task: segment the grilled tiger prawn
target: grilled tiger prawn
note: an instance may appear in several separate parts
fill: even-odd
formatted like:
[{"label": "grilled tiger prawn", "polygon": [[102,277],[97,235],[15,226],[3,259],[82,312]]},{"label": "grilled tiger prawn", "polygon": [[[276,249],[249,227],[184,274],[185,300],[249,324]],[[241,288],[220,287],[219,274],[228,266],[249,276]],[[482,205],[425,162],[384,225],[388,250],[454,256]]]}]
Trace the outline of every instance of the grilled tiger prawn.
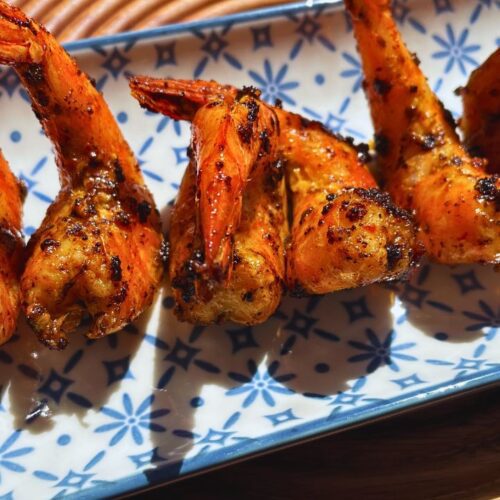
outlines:
[{"label": "grilled tiger prawn", "polygon": [[55,148],[62,190],[49,208],[43,223],[30,240],[27,250],[28,258],[21,282],[23,305],[29,322],[42,342],[52,349],[62,349],[68,344],[67,335],[77,327],[86,312],[91,320],[87,337],[97,338],[118,330],[136,318],[151,302],[161,279],[163,266],[161,257],[162,239],[159,215],[134,157],[103,98],[73,60],[47,31],[17,9],[1,1],[0,6],[0,63],[13,66],[30,95],[34,111]]},{"label": "grilled tiger prawn", "polygon": [[[393,205],[388,196],[377,189],[375,181],[363,163],[364,152],[360,152],[349,142],[333,135],[320,124],[306,120],[300,116],[274,107],[279,120],[280,134],[278,141],[278,153],[285,161],[293,208],[291,244],[287,254],[287,285],[297,293],[324,293],[400,277],[414,265],[419,253],[415,245],[415,229],[409,214]],[[151,79],[144,77],[135,77],[130,82],[132,93],[145,108],[164,113],[176,119],[192,120],[198,108],[216,100],[238,95],[237,88],[213,82]]]},{"label": "grilled tiger prawn", "polygon": [[472,72],[466,86],[460,90],[462,96],[464,112],[459,124],[464,133],[466,147],[475,154],[488,160],[488,169],[493,173],[500,173],[500,47],[482,64]]},{"label": "grilled tiger prawn", "polygon": [[420,228],[419,235],[430,257],[437,262],[448,264],[471,263],[500,263],[500,220],[498,213],[500,206],[500,178],[486,175],[484,160],[470,157],[460,144],[452,118],[431,90],[414,57],[405,46],[392,18],[388,0],[345,0],[346,7],[352,16],[354,32],[362,60],[365,77],[364,87],[369,102],[376,135],[376,146],[385,181],[385,186],[397,204],[414,212]]},{"label": "grilled tiger prawn", "polygon": [[279,167],[270,165],[272,181],[260,174],[249,181],[243,200],[241,222],[234,234],[234,250],[231,277],[223,284],[214,282],[208,292],[203,272],[203,256],[196,224],[196,213],[194,209],[196,196],[196,168],[191,161],[184,176],[172,215],[169,236],[171,248],[169,275],[176,304],[175,312],[179,319],[198,324],[208,324],[216,322],[229,321],[251,325],[263,322],[275,311],[281,300],[285,272],[284,243],[287,233],[284,184]]},{"label": "grilled tiger prawn", "polygon": [[[277,133],[277,122],[274,112],[258,104],[251,94],[236,96],[214,101],[200,108],[193,117],[192,158],[184,177],[172,215],[169,235],[170,249],[169,275],[176,304],[176,314],[182,320],[194,323],[206,324],[227,320],[247,324],[261,323],[277,309],[281,298],[285,271],[284,242],[287,233],[286,204],[283,175],[275,153],[275,137]],[[219,202],[221,217],[233,215],[223,207],[225,203],[234,203],[224,198],[224,192],[233,190],[235,182],[245,186],[242,196],[238,225],[231,228],[232,253],[227,278],[223,281],[213,278],[207,269],[211,264],[206,256],[207,242],[196,221],[203,216],[204,206],[198,198],[197,179],[201,177],[200,185],[204,183],[204,175],[211,184],[211,193]],[[258,148],[258,152],[248,166],[250,178],[238,171],[251,155],[250,151]],[[241,106],[246,107],[247,122],[234,120],[234,111],[241,116]],[[215,167],[217,173],[212,179],[210,171]],[[224,218],[216,223],[225,225]]]},{"label": "grilled tiger prawn", "polygon": [[374,179],[364,163],[367,156],[365,148],[356,149],[352,143],[332,134],[319,123],[305,120],[298,115],[279,111],[283,131],[279,147],[288,165],[287,173],[293,202],[292,242],[288,253],[288,283],[293,291],[320,294],[404,277],[416,263],[421,253],[415,241],[415,227],[410,214],[394,205],[387,194],[379,190]]},{"label": "grilled tiger prawn", "polygon": [[21,216],[22,202],[24,195],[22,187],[10,170],[6,161],[0,151],[0,344],[6,342],[12,335],[15,328],[21,302],[19,282],[24,244],[21,234]]}]

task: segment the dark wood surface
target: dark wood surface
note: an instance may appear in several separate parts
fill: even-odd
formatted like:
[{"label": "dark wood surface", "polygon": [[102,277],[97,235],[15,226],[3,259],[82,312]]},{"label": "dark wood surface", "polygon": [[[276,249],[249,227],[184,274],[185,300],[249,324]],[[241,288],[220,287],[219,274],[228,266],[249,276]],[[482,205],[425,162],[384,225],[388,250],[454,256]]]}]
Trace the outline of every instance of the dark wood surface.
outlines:
[{"label": "dark wood surface", "polygon": [[436,404],[355,429],[296,446],[163,487],[141,495],[145,499],[237,499],[395,499],[492,499],[500,496],[500,385]]}]

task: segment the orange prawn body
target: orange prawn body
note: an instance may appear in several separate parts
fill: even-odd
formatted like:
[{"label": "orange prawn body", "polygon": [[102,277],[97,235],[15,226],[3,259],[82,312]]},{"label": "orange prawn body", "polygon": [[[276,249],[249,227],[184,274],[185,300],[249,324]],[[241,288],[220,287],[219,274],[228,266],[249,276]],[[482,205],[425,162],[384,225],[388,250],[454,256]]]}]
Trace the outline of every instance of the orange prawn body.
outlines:
[{"label": "orange prawn body", "polygon": [[488,160],[488,170],[493,173],[500,174],[500,48],[498,48],[487,60],[472,72],[466,86],[460,90],[462,95],[464,112],[459,125],[464,132],[466,148],[475,154]]},{"label": "orange prawn body", "polygon": [[332,134],[317,122],[309,122],[298,115],[278,110],[282,133],[280,148],[283,157],[287,163],[288,182],[293,202],[293,218],[291,243],[288,253],[287,283],[293,292],[320,294],[403,277],[417,263],[419,252],[415,244],[415,229],[411,216],[394,205],[388,195],[379,190],[365,163],[367,156],[365,148],[357,149],[349,142]]},{"label": "orange prawn body", "polygon": [[415,59],[405,46],[392,18],[388,0],[346,0],[345,5],[353,20],[353,27],[362,61],[365,77],[364,87],[369,102],[376,135],[375,142],[386,188],[397,204],[414,213],[419,229],[419,236],[432,260],[447,264],[474,263],[500,263],[500,220],[498,212],[500,208],[500,179],[486,174],[484,161],[470,156],[460,144],[452,118],[431,90]]},{"label": "orange prawn body", "polygon": [[12,66],[30,95],[33,108],[47,135],[54,144],[61,183],[61,191],[49,209],[40,227],[30,240],[27,250],[27,260],[21,283],[23,307],[29,322],[42,342],[52,349],[63,349],[67,344],[69,335],[79,324],[84,314],[88,313],[91,319],[88,336],[95,339],[117,331],[137,317],[151,302],[161,279],[163,267],[161,253],[163,241],[158,213],[151,195],[145,185],[137,163],[102,96],[72,59],[48,32],[17,9],[1,1],[0,6],[0,63]]},{"label": "orange prawn body", "polygon": [[[251,95],[243,95],[237,100],[214,101],[200,108],[193,117],[192,158],[184,177],[172,215],[169,235],[171,254],[169,265],[169,275],[176,304],[176,315],[182,320],[200,324],[207,324],[228,320],[245,324],[256,324],[264,321],[276,310],[281,299],[285,270],[285,257],[284,244],[287,234],[286,205],[283,175],[276,161],[276,147],[277,121],[274,112],[258,104]],[[197,219],[207,216],[197,184],[198,177],[212,207],[219,207],[215,213],[208,213],[209,224],[211,215],[215,216],[213,222],[219,224],[232,219],[235,202],[229,197],[236,192],[241,192],[241,202],[237,205],[238,217],[226,230],[231,236],[231,248],[227,277],[223,280],[208,269],[214,263],[207,258],[206,250],[212,239],[204,237],[204,232],[198,228]],[[234,121],[234,107],[242,107],[246,121]],[[243,169],[249,173],[242,173],[241,165],[248,165]]]},{"label": "orange prawn body", "polygon": [[21,234],[22,201],[24,196],[23,188],[12,173],[3,155],[0,152],[0,344],[6,342],[12,335],[15,329],[21,302],[19,282],[24,247],[24,243]]}]

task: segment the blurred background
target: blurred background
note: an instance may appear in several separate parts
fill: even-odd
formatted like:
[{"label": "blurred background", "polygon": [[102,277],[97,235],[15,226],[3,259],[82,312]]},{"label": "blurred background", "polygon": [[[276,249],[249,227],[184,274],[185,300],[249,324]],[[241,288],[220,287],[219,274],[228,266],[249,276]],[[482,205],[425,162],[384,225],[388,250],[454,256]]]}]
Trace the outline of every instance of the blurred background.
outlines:
[{"label": "blurred background", "polygon": [[60,41],[66,41],[95,36],[100,36],[125,31],[145,29],[167,24],[211,18],[290,2],[286,0],[7,0],[12,4],[22,8],[25,12],[45,25]]}]

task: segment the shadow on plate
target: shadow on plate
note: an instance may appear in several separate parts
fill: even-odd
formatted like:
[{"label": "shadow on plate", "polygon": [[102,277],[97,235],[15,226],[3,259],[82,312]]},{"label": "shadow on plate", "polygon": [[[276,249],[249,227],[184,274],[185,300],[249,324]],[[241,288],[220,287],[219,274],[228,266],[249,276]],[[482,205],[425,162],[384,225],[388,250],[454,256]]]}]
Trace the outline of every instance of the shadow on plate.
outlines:
[{"label": "shadow on plate", "polygon": [[0,383],[3,405],[9,398],[9,412],[14,421],[14,428],[23,427],[31,433],[41,433],[51,430],[55,423],[52,417],[56,415],[74,415],[83,423],[90,408],[98,409],[103,406],[114,392],[120,390],[121,382],[127,375],[128,367],[140,345],[141,339],[141,325],[147,324],[148,316],[147,312],[135,325],[130,325],[120,332],[99,341],[88,340],[83,336],[85,325],[72,335],[69,345],[63,352],[51,351],[38,342],[34,334],[24,320],[20,320],[18,330],[12,339],[0,349]]},{"label": "shadow on plate", "polygon": [[[335,325],[345,323],[348,316],[352,322],[375,318],[366,305],[366,296],[354,299],[353,291],[323,298],[301,299],[286,298],[273,318],[258,326],[225,325],[206,327],[196,327],[178,322],[172,312],[174,304],[165,286],[156,340],[155,373],[156,387],[153,413],[169,408],[171,412],[168,417],[170,431],[169,435],[151,433],[160,458],[174,462],[236,443],[243,438],[234,432],[243,413],[251,412],[260,405],[272,411],[278,398],[297,393],[334,394],[349,388],[348,382],[365,374],[365,366],[346,362],[346,346],[341,343]],[[366,293],[376,302],[377,311],[386,311],[379,318],[381,327],[391,329],[388,307],[392,291],[365,289]],[[213,400],[219,400],[221,421],[214,408],[209,410]],[[335,316],[342,316],[341,321],[335,322]],[[206,421],[212,425],[207,430]]]},{"label": "shadow on plate", "polygon": [[438,340],[458,343],[474,341],[483,335],[482,327],[494,326],[494,322],[499,321],[497,308],[500,298],[499,277],[492,267],[476,265],[452,267],[425,263],[419,271],[409,282],[398,284],[391,288],[395,291],[406,312],[400,317],[399,322],[407,321],[423,333]]},{"label": "shadow on plate", "polygon": [[[352,398],[375,371],[386,366],[397,372],[401,363],[416,362],[414,330],[434,349],[440,350],[443,342],[458,343],[472,342],[489,333],[484,322],[497,320],[480,319],[475,309],[492,311],[492,305],[485,304],[493,299],[495,273],[489,268],[474,266],[451,269],[447,267],[426,264],[408,282],[346,291],[327,296],[302,299],[285,298],[276,314],[266,324],[253,327],[226,325],[207,327],[195,327],[177,322],[172,313],[173,301],[165,286],[157,336],[155,367],[157,384],[153,412],[170,407],[168,436],[151,433],[158,463],[166,459],[176,471],[182,470],[182,460],[239,443],[241,429],[249,429],[247,424],[241,425],[243,415],[253,415],[253,406],[260,407],[255,417],[273,413],[276,401],[289,395],[300,394],[309,398],[323,398],[335,402],[336,398]],[[155,475],[155,465],[146,474]]]}]

